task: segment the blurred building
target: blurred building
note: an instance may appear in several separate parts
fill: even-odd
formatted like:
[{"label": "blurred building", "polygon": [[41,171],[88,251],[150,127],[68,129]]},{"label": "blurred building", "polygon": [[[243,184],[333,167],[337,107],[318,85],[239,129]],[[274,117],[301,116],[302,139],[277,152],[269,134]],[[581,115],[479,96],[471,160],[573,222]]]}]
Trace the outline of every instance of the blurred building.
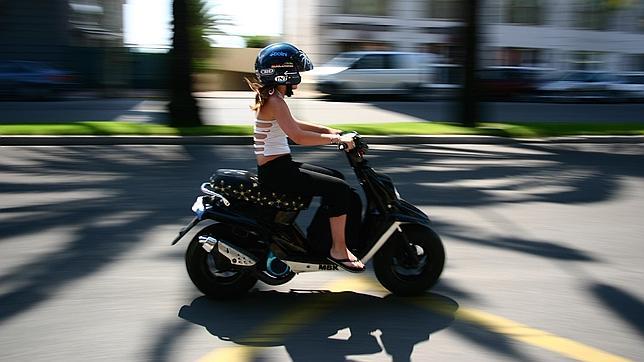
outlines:
[{"label": "blurred building", "polygon": [[74,46],[119,47],[123,46],[123,6],[124,0],[21,0],[17,1],[0,1],[0,59],[45,61],[64,66],[68,57],[66,53]]},{"label": "blurred building", "polygon": [[74,71],[79,86],[96,87],[121,86],[125,81],[121,75],[126,65],[124,60],[123,11],[124,0],[26,0],[8,1],[0,1],[0,60],[24,60],[41,62],[47,65]]},{"label": "blurred building", "polygon": [[[644,0],[481,0],[481,57],[483,65],[528,65],[550,67],[560,69],[602,69],[614,71],[631,70],[644,70]],[[425,51],[443,55],[447,63],[458,57],[461,21],[463,10],[462,0],[284,0],[284,38],[307,50],[317,63],[324,62],[339,52],[353,50],[383,49],[405,51]]]},{"label": "blurred building", "polygon": [[98,46],[121,47],[124,45],[123,25],[123,6],[126,0],[75,0],[68,1],[70,17],[70,28],[73,36],[72,41],[73,45],[80,46]]}]

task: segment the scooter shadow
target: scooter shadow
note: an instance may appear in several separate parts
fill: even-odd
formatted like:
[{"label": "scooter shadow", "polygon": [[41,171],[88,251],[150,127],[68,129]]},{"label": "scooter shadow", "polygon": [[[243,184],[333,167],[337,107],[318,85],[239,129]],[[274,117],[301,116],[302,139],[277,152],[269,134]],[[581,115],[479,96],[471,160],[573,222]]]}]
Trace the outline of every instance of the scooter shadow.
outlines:
[{"label": "scooter shadow", "polygon": [[453,299],[434,293],[415,298],[401,298],[390,295],[382,297],[352,292],[304,291],[279,292],[275,291],[255,291],[242,300],[228,301],[217,301],[202,297],[197,298],[188,306],[181,307],[178,316],[189,322],[203,326],[213,335],[223,340],[242,345],[261,347],[284,346],[293,361],[346,361],[348,356],[377,354],[383,352],[391,356],[394,361],[409,361],[414,347],[418,343],[429,340],[431,334],[447,327],[453,322],[458,305]]}]

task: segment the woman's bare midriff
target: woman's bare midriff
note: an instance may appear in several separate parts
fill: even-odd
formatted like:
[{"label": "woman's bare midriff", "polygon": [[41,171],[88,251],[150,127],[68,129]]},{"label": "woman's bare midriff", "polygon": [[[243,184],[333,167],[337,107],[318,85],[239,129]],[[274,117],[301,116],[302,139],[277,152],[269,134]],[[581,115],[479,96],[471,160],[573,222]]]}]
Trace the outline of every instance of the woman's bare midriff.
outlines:
[{"label": "woman's bare midriff", "polygon": [[260,166],[261,166],[277,158],[289,154],[287,153],[283,154],[275,155],[268,156],[258,155],[256,155],[257,164]]}]

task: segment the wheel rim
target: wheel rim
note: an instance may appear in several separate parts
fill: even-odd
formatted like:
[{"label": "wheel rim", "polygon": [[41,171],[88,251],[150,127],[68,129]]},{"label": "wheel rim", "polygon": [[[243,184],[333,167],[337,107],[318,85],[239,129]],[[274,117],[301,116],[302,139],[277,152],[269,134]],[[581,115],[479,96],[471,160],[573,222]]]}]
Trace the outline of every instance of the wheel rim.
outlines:
[{"label": "wheel rim", "polygon": [[218,283],[223,284],[231,284],[235,282],[242,274],[240,271],[236,271],[228,269],[222,269],[218,267],[215,258],[216,256],[214,251],[210,253],[207,253],[205,260],[205,269],[212,278],[216,279]]},{"label": "wheel rim", "polygon": [[[400,255],[393,256],[392,268],[395,274],[402,280],[412,280],[421,276],[425,271],[429,263],[429,256],[426,250],[421,245],[412,243],[413,249],[415,250],[418,261],[417,263],[411,260],[410,256]],[[404,252],[399,253],[404,255]]]}]

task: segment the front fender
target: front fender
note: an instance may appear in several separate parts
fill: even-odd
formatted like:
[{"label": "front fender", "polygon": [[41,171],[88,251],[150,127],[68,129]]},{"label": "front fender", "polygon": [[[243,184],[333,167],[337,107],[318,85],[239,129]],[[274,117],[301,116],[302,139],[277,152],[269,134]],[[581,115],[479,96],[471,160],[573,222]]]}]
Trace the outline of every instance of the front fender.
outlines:
[{"label": "front fender", "polygon": [[394,212],[390,213],[390,217],[395,221],[399,221],[403,223],[421,224],[429,227],[432,223],[428,216],[422,211],[412,204],[402,199],[398,201],[397,210]]}]

